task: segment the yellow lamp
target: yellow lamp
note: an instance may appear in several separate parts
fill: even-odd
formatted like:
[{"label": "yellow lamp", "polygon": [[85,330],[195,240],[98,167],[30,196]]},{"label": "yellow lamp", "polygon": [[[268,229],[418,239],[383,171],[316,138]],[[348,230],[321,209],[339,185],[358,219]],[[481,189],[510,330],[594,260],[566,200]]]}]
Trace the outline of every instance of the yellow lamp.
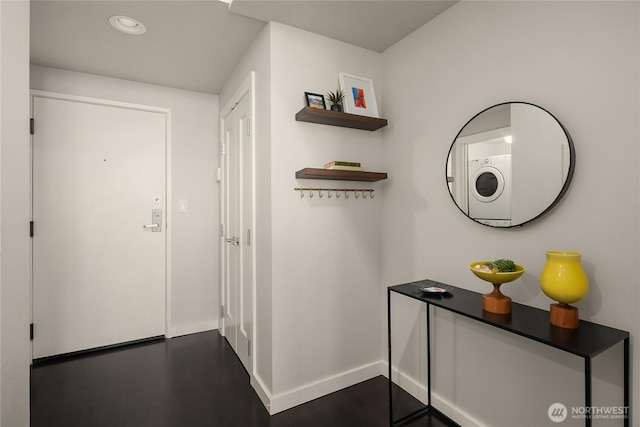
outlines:
[{"label": "yellow lamp", "polygon": [[586,295],[589,289],[588,279],[581,265],[581,256],[580,252],[564,251],[546,251],[546,262],[541,273],[540,282],[542,291],[549,297],[559,303],[550,305],[550,324],[563,328],[574,329],[578,328],[579,322],[578,308],[568,305],[574,302],[578,301]]}]

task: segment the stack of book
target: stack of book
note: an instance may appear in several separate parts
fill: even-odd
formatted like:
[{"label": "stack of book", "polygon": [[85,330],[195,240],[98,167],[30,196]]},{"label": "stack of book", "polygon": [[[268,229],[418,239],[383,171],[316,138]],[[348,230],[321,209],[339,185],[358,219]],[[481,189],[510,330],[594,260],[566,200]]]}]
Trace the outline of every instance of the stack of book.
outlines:
[{"label": "stack of book", "polygon": [[324,169],[337,170],[343,170],[360,171],[364,171],[364,169],[361,164],[362,163],[357,162],[337,161],[333,161],[324,165]]}]

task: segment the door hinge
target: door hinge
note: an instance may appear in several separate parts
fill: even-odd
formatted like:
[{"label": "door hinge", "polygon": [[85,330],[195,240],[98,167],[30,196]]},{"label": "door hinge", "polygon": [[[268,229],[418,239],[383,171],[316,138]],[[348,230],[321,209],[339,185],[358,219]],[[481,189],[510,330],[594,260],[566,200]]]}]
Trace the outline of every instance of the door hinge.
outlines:
[{"label": "door hinge", "polygon": [[251,229],[247,229],[247,235],[246,242],[247,246],[250,246],[251,244]]},{"label": "door hinge", "polygon": [[247,136],[251,136],[251,119],[247,119]]},{"label": "door hinge", "polygon": [[248,340],[248,357],[251,357],[252,351],[252,341],[250,340]]},{"label": "door hinge", "polygon": [[34,338],[34,325],[32,322],[30,325],[30,340],[33,340]]},{"label": "door hinge", "polygon": [[220,155],[225,155],[226,153],[226,144],[222,143],[220,149]]},{"label": "door hinge", "polygon": [[225,231],[224,233],[225,228],[224,224],[220,224],[220,236],[223,237],[225,236]]},{"label": "door hinge", "polygon": [[35,129],[35,121],[32,117],[30,120],[30,134],[33,135],[34,135]]},{"label": "door hinge", "polygon": [[34,237],[34,221],[30,221],[29,225],[29,229],[30,237]]},{"label": "door hinge", "polygon": [[225,316],[225,309],[224,305],[221,305],[220,308],[220,318],[224,318]]}]

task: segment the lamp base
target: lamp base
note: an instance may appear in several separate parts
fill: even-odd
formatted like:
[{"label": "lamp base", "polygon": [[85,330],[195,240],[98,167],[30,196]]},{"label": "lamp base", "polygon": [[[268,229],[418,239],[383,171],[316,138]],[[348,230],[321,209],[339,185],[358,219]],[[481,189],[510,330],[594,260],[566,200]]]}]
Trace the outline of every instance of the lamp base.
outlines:
[{"label": "lamp base", "polygon": [[579,315],[578,308],[561,303],[550,304],[550,323],[555,326],[570,329],[577,329],[579,325]]},{"label": "lamp base", "polygon": [[500,314],[511,314],[511,298],[502,294],[499,289],[501,284],[493,284],[494,288],[493,292],[483,295],[483,310],[491,313]]}]

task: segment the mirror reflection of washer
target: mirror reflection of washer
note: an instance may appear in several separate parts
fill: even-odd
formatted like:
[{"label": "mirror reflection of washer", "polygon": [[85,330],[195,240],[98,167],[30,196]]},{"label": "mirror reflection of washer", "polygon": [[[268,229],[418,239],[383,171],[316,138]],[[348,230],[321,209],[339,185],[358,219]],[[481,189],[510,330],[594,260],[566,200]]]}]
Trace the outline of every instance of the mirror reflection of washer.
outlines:
[{"label": "mirror reflection of washer", "polygon": [[511,154],[505,155],[488,156],[469,161],[469,216],[477,221],[488,225],[499,226],[510,226],[511,214],[510,204],[511,184]]}]

